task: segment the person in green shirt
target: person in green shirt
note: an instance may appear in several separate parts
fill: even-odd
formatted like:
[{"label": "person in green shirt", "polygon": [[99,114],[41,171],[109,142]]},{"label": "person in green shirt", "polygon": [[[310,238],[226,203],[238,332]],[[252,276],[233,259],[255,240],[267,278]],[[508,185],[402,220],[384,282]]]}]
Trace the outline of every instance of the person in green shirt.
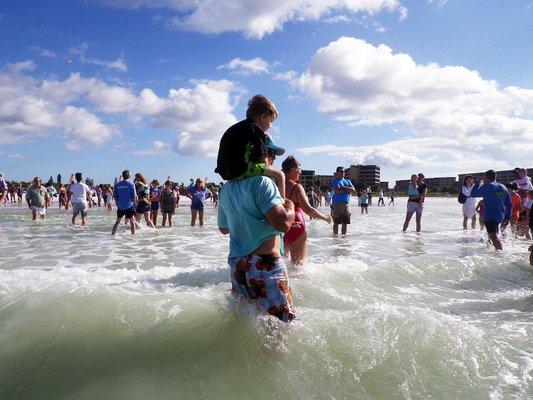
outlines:
[{"label": "person in green shirt", "polygon": [[49,199],[49,195],[47,189],[42,185],[42,181],[39,177],[35,177],[33,181],[34,185],[27,191],[26,195],[26,199],[29,209],[32,210],[32,219],[36,220],[38,215],[42,219],[44,219],[48,207]]}]

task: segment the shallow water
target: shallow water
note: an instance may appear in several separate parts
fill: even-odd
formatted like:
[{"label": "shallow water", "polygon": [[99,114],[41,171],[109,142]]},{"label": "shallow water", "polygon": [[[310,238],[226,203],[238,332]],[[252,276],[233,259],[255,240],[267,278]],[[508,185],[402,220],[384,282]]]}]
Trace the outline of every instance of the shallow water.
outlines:
[{"label": "shallow water", "polygon": [[533,397],[533,269],[528,262],[527,241],[506,239],[501,255],[486,246],[484,233],[462,230],[460,207],[455,199],[427,199],[422,234],[400,233],[406,206],[401,199],[396,207],[371,207],[368,215],[361,216],[352,206],[353,218],[346,237],[332,237],[329,226],[320,220],[309,222],[310,252],[305,266],[289,271],[299,320],[287,326],[255,312],[254,307],[234,300],[229,293],[228,271],[225,262],[229,242],[216,229],[215,211],[208,208],[205,228],[190,228],[187,207],[180,208],[172,228],[144,229],[132,237],[123,225],[115,238],[109,236],[115,213],[92,211],[88,228],[69,228],[67,214],[54,210],[43,223],[32,223],[27,209],[0,208],[0,399],[443,399],[524,399]]}]

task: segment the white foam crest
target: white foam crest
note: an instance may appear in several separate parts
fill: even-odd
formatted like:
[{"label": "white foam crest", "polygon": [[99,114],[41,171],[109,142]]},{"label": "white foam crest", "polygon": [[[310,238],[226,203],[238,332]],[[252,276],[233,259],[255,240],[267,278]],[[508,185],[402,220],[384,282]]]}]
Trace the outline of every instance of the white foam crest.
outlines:
[{"label": "white foam crest", "polygon": [[32,269],[0,270],[0,292],[7,294],[21,293],[21,291],[44,292],[61,290],[66,291],[91,291],[100,287],[116,288],[144,294],[159,293],[165,289],[169,290],[186,287],[198,288],[212,286],[222,283],[229,282],[229,272],[227,268],[203,268],[191,267],[187,268],[179,267],[156,267],[148,270],[134,269],[76,268],[57,267],[49,270]]}]

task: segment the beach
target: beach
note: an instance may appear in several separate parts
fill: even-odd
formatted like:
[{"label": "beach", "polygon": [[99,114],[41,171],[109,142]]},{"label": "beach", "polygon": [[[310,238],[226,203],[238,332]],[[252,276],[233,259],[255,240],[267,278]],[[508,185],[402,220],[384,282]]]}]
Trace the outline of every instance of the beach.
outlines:
[{"label": "beach", "polygon": [[308,221],[309,254],[304,266],[289,271],[298,320],[288,325],[257,313],[254,306],[232,298],[227,264],[228,240],[217,231],[216,210],[207,206],[204,228],[191,227],[189,208],[181,204],[171,228],[141,229],[133,237],[122,223],[115,238],[110,236],[116,210],[90,209],[88,227],[70,227],[70,213],[53,208],[43,222],[33,222],[27,207],[0,207],[0,399],[383,399],[524,399],[533,396],[533,267],[529,266],[526,240],[504,238],[504,252],[496,253],[486,243],[486,232],[463,230],[461,208],[456,198],[427,198],[421,234],[401,232],[407,200],[399,197],[396,207],[370,207],[369,215],[360,215],[355,198],[351,201],[352,221],[346,237],[333,237],[330,225],[318,220]]}]

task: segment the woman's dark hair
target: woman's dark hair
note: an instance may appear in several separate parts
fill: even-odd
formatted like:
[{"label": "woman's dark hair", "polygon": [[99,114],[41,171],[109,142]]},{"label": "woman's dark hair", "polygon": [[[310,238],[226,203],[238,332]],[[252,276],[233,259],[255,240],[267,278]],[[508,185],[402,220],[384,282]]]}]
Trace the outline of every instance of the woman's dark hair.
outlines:
[{"label": "woman's dark hair", "polygon": [[298,167],[300,164],[296,159],[294,156],[290,155],[282,162],[282,170],[284,173],[288,173],[293,168],[298,168]]},{"label": "woman's dark hair", "polygon": [[463,186],[466,186],[466,183],[469,178],[472,178],[473,180],[473,176],[471,175],[466,175],[463,180]]}]

